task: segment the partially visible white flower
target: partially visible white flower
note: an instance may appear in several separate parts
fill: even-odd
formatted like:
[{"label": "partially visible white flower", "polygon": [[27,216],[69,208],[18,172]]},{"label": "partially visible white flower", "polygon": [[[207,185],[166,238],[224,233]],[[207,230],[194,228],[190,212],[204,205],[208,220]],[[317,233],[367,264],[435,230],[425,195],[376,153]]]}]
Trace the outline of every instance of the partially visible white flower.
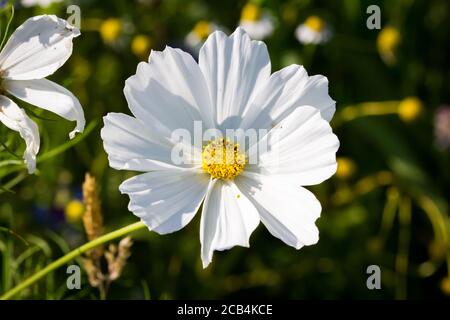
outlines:
[{"label": "partially visible white flower", "polygon": [[435,138],[437,145],[441,150],[445,150],[450,149],[450,106],[446,105],[441,105],[436,111],[434,117],[434,128]]},{"label": "partially visible white flower", "polygon": [[273,16],[268,12],[263,10],[257,5],[252,3],[248,3],[243,7],[241,14],[240,25],[250,36],[252,38],[256,40],[261,40],[269,36],[273,33],[274,29]]},{"label": "partially visible white flower", "polygon": [[[297,249],[317,243],[319,235],[315,222],[320,215],[321,205],[313,194],[303,187],[318,184],[332,176],[336,170],[336,152],[340,144],[329,124],[335,110],[335,102],[328,94],[328,79],[321,75],[309,76],[302,66],[292,65],[271,74],[271,64],[267,48],[263,42],[253,40],[239,27],[230,37],[219,31],[210,35],[200,51],[198,65],[189,53],[168,47],[162,52],[152,51],[148,62],[140,62],[136,74],[126,80],[124,93],[133,116],[119,113],[110,113],[105,117],[101,135],[111,168],[136,171],[142,173],[123,182],[118,189],[130,198],[128,208],[152,230],[160,234],[172,233],[186,226],[193,218],[203,203],[200,226],[201,258],[205,268],[212,260],[214,250],[227,250],[237,245],[249,248],[249,238],[261,221],[271,234]],[[228,130],[266,132],[251,143],[243,145],[234,142],[236,137],[213,139],[207,138],[203,147],[192,141],[183,141],[193,145],[193,155],[188,163],[178,164],[174,161],[172,152],[179,140],[172,136],[180,128],[195,138],[195,121],[201,121],[205,130],[218,129],[224,137],[229,137]],[[258,161],[250,162],[256,152],[260,153]]]},{"label": "partially visible white flower", "polygon": [[20,136],[25,140],[26,148],[23,158],[26,165],[30,173],[34,172],[36,168],[36,155],[39,151],[40,141],[38,126],[26,114],[23,109],[19,108],[13,101],[4,96],[0,95],[0,121],[7,127],[12,130],[19,132]]},{"label": "partially visible white flower", "polygon": [[332,31],[325,21],[317,16],[309,16],[305,22],[297,27],[295,31],[295,35],[298,41],[303,44],[320,44],[328,42],[332,35]]},{"label": "partially visible white flower", "polygon": [[184,41],[187,46],[197,54],[203,44],[210,34],[220,29],[215,23],[204,20],[201,20],[196,23],[194,27],[186,36]]},{"label": "partially visible white flower", "polygon": [[64,1],[62,0],[21,0],[21,5],[24,7],[28,7],[39,6],[45,8],[49,6],[53,3],[58,3]]},{"label": "partially visible white flower", "polygon": [[77,122],[75,129],[69,135],[70,139],[74,137],[77,132],[83,132],[85,122],[83,110],[77,98],[69,91],[63,87],[45,78],[53,73],[66,62],[72,52],[72,39],[80,34],[79,30],[71,26],[64,20],[52,15],[43,15],[30,18],[15,30],[0,53],[0,114],[0,121],[9,128],[19,132],[27,145],[24,158],[30,173],[35,172],[35,165],[36,155],[39,149],[39,135],[36,124],[9,98],[4,94],[10,94],[28,103],[55,113],[68,120]]}]

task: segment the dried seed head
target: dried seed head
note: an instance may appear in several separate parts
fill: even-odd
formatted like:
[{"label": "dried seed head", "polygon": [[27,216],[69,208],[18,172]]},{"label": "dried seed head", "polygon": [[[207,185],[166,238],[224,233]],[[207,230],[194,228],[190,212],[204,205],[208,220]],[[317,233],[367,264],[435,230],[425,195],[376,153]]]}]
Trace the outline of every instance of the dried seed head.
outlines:
[{"label": "dried seed head", "polygon": [[[101,205],[99,197],[96,188],[96,182],[94,177],[87,173],[83,185],[83,196],[85,207],[85,212],[83,216],[83,223],[89,242],[97,238],[102,235],[103,231],[103,219],[101,211]],[[103,251],[102,246],[92,250],[88,254],[93,258],[100,257]]]},{"label": "dried seed head", "polygon": [[90,258],[84,258],[82,259],[84,268],[88,276],[88,280],[91,286],[94,287],[99,288],[102,283],[104,279],[104,277],[101,271]]},{"label": "dried seed head", "polygon": [[130,249],[133,243],[131,237],[126,237],[120,241],[118,247],[114,245],[110,245],[108,251],[104,253],[108,264],[109,280],[113,281],[120,277],[128,259],[131,253]]}]

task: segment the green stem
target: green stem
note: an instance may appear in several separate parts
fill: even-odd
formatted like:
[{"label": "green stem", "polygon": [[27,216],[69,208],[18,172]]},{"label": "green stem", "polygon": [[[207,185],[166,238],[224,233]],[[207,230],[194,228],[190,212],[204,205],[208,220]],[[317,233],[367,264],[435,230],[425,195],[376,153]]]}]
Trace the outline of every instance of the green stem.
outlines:
[{"label": "green stem", "polygon": [[0,296],[0,300],[6,300],[12,297],[21,291],[25,289],[39,280],[49,273],[60,267],[85,252],[105,243],[138,230],[146,227],[143,222],[137,222],[124,227],[106,234],[87,243],[77,248],[55,261],[51,263],[7,292]]},{"label": "green stem", "polygon": [[11,14],[8,20],[3,38],[0,44],[0,49],[2,49],[8,34],[9,28],[13,19],[14,15],[14,4],[12,4],[11,7]]}]

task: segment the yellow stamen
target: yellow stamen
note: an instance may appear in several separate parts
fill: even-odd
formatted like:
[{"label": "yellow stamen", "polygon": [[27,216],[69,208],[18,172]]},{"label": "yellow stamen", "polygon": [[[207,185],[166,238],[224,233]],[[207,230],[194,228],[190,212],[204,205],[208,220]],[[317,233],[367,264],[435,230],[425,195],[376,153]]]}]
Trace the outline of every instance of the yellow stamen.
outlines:
[{"label": "yellow stamen", "polygon": [[320,18],[317,16],[311,16],[309,17],[308,17],[304,24],[311,29],[317,32],[319,32],[323,30],[325,26],[325,22]]},{"label": "yellow stamen", "polygon": [[250,3],[247,3],[243,8],[241,14],[241,20],[246,21],[257,21],[260,19],[261,15],[261,11],[260,7],[254,4]]},{"label": "yellow stamen", "polygon": [[205,39],[208,37],[212,30],[211,25],[208,21],[202,20],[198,22],[195,24],[193,31],[197,36],[197,37],[201,39]]},{"label": "yellow stamen", "polygon": [[202,169],[214,178],[219,179],[229,180],[233,179],[241,173],[244,169],[246,162],[245,154],[240,152],[238,143],[232,143],[226,139],[217,139],[209,142],[204,148],[202,154]]}]

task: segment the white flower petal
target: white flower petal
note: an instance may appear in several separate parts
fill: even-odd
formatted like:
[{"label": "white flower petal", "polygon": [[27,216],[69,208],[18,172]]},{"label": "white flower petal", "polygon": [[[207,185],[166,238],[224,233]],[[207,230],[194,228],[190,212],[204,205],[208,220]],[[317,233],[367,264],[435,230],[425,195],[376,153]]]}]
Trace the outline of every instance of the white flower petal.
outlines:
[{"label": "white flower petal", "polygon": [[30,174],[34,172],[36,168],[36,156],[39,150],[40,140],[38,128],[35,122],[30,119],[25,113],[23,109],[19,108],[13,101],[6,97],[0,95],[0,122],[12,130],[19,132],[20,136],[25,140],[26,148],[23,158]]},{"label": "white flower petal", "polygon": [[246,171],[275,175],[277,175],[296,185],[301,186],[313,185],[318,184],[332,176],[335,172],[337,167],[336,157],[336,153],[339,147],[339,140],[332,132],[332,130],[328,122],[322,118],[318,110],[310,106],[304,106],[298,108],[274,127],[256,144],[248,149],[248,155],[249,159],[256,158],[255,154],[259,152],[259,160],[257,164],[251,164],[246,167]]},{"label": "white flower petal", "polygon": [[52,15],[43,15],[30,18],[24,22],[21,26],[16,29],[7,42],[0,54],[0,70],[4,79],[25,80],[38,79],[43,78],[54,73],[59,67],[63,65],[70,56],[72,52],[72,39],[80,34],[79,30],[71,26],[64,20]]},{"label": "white flower petal", "polygon": [[168,142],[159,137],[144,123],[138,119],[121,113],[109,113],[104,118],[104,126],[101,131],[101,137],[103,141],[105,151],[108,153],[109,162],[111,167],[120,170],[130,170],[141,171],[162,170],[175,167],[171,159],[172,145]]},{"label": "white flower petal", "polygon": [[127,180],[121,184],[119,188],[121,192],[129,195],[130,201],[128,208],[147,225],[149,229],[160,234],[165,234],[177,231],[189,223],[198,210],[207,190],[209,183],[209,177],[194,170],[190,170],[174,169],[175,170],[155,171],[139,175]]},{"label": "white flower petal", "polygon": [[192,130],[194,121],[203,121],[205,126],[212,127],[212,108],[204,78],[196,62],[189,54],[177,49],[167,47],[163,52],[152,51],[148,63],[142,61],[138,66],[135,75],[126,80],[124,91],[130,109],[135,116],[149,125],[153,126],[165,136],[170,136],[173,130],[181,128]]},{"label": "white flower petal", "polygon": [[266,46],[263,42],[251,40],[249,36],[244,32],[242,28],[237,28],[235,32],[228,38],[222,31],[217,31],[210,35],[200,51],[199,58],[199,64],[207,83],[213,106],[215,107],[215,119],[219,125],[231,129],[235,129],[240,120],[241,116],[252,96],[265,81],[269,78],[271,70],[270,60]]},{"label": "white flower petal", "polygon": [[202,247],[201,252],[201,256],[204,268],[206,268],[212,260],[213,250],[227,250],[237,245],[245,247],[249,247],[249,237],[259,224],[259,216],[256,209],[243,193],[239,190],[233,182],[220,180],[215,180],[209,189],[204,202],[202,213],[200,229],[200,239]]},{"label": "white flower petal", "polygon": [[262,86],[250,105],[245,115],[241,125],[242,129],[255,128],[259,129],[264,128],[268,129],[272,127],[297,108],[306,105],[312,106],[320,110],[322,117],[330,122],[335,112],[335,101],[328,95],[328,79],[321,75],[309,76],[303,66],[295,65],[291,65],[272,74],[269,80]]},{"label": "white flower petal", "polygon": [[299,249],[305,245],[312,245],[318,242],[319,237],[317,228],[315,224],[316,219],[320,216],[321,208],[320,203],[311,192],[304,188],[292,185],[274,176],[267,176],[256,174],[247,174],[239,176],[235,180],[236,184],[243,193],[253,202],[259,213],[261,220],[271,234],[280,239],[289,245]]},{"label": "white flower petal", "polygon": [[77,98],[69,91],[63,87],[47,79],[37,79],[35,80],[6,80],[3,82],[3,86],[9,93],[26,102],[57,114],[65,119],[77,122],[76,128],[69,134],[70,138],[74,138],[75,134],[84,131],[85,121],[83,110]]}]

